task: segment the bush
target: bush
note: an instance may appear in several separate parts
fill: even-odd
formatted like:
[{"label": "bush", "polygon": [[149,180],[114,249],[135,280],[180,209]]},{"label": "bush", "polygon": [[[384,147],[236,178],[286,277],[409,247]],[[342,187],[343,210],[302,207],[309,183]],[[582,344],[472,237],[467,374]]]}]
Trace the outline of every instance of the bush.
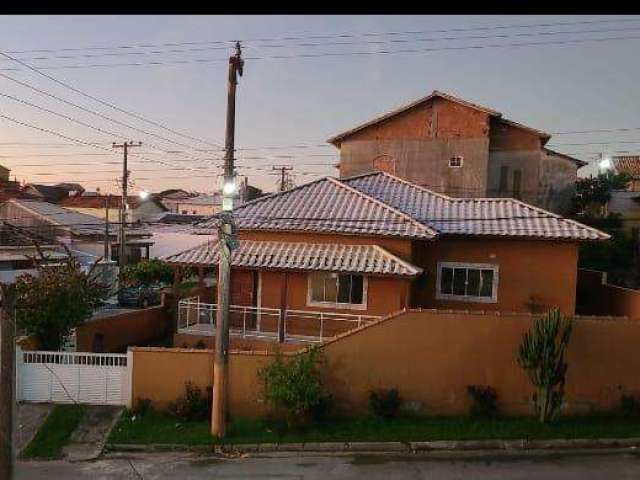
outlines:
[{"label": "bush", "polygon": [[369,407],[370,411],[374,416],[382,418],[393,418],[397,416],[401,403],[401,399],[398,391],[395,387],[387,390],[370,391],[369,398]]},{"label": "bush", "polygon": [[131,410],[131,414],[137,416],[145,416],[148,412],[153,410],[152,401],[147,398],[137,398],[135,404]]},{"label": "bush", "polygon": [[207,345],[206,344],[203,340],[199,340],[193,347],[195,349],[207,349]]},{"label": "bush", "polygon": [[320,358],[320,352],[317,347],[313,347],[306,352],[296,355],[286,362],[278,351],[274,362],[266,366],[258,372],[259,377],[264,383],[264,390],[266,399],[274,408],[276,415],[283,415],[287,427],[301,426],[307,422],[311,416],[313,410],[318,408],[323,401],[324,396],[317,364]]},{"label": "bush", "polygon": [[122,271],[121,277],[124,283],[128,285],[136,285],[141,284],[146,285],[156,283],[170,284],[173,279],[173,271],[167,264],[157,259],[151,259],[149,260],[143,260],[133,265],[125,266]]},{"label": "bush", "polygon": [[195,386],[190,382],[185,383],[185,392],[184,396],[169,404],[168,410],[171,415],[183,421],[199,421],[208,420],[211,415],[213,387],[208,387],[206,396],[199,387]]},{"label": "bush", "polygon": [[467,386],[467,391],[473,401],[470,410],[470,416],[476,418],[497,418],[499,415],[497,403],[497,394],[494,388],[490,386],[471,385]]},{"label": "bush", "polygon": [[326,421],[330,418],[334,408],[334,400],[332,395],[327,394],[320,397],[319,401],[316,405],[312,406],[310,410],[310,414],[313,420],[317,423],[321,423]]},{"label": "bush", "polygon": [[630,417],[640,417],[640,398],[630,395],[622,395],[620,402],[620,410],[623,416]]}]

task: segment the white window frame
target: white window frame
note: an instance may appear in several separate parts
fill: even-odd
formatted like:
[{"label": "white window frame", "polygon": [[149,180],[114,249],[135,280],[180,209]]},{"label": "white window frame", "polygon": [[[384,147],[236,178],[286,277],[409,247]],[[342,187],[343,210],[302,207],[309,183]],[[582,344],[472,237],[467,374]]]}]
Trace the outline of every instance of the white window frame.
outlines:
[{"label": "white window frame", "polygon": [[[368,278],[367,276],[355,273],[318,271],[310,271],[307,275],[307,306],[323,307],[328,308],[350,309],[355,310],[367,310],[367,306],[368,302],[367,298],[368,288]],[[340,275],[340,274],[347,275],[358,275],[363,277],[363,285],[362,304],[357,304],[333,302],[314,301],[312,298],[312,275],[315,273],[326,273]]]},{"label": "white window frame", "polygon": [[[450,300],[477,303],[497,303],[498,299],[499,273],[499,265],[495,264],[479,263],[453,262],[437,262],[436,294],[436,299],[441,300]],[[487,297],[460,295],[441,293],[442,268],[460,268],[486,270],[493,270],[492,293],[492,297]]]},{"label": "white window frame", "polygon": [[[449,158],[449,168],[462,168],[464,163],[464,157],[461,155],[454,155]],[[454,159],[458,159],[460,160],[460,164],[458,165],[452,165],[452,160]]]}]

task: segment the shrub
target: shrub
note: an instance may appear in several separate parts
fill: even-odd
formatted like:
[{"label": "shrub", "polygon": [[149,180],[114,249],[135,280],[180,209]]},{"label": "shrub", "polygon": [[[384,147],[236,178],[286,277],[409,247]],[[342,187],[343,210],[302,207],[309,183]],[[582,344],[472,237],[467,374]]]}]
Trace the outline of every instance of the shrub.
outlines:
[{"label": "shrub", "polygon": [[321,396],[317,404],[311,407],[310,412],[312,419],[317,423],[321,423],[327,421],[331,416],[333,412],[334,408],[334,401],[333,396],[329,394],[324,394],[326,395]]},{"label": "shrub", "polygon": [[199,387],[195,386],[190,382],[185,383],[185,392],[184,396],[169,404],[168,409],[169,413],[175,417],[183,421],[201,421],[210,419],[212,404],[212,387],[208,387],[206,396]]},{"label": "shrub", "polygon": [[401,403],[401,399],[398,391],[395,387],[387,390],[370,391],[369,396],[369,407],[370,411],[374,416],[382,418],[393,418],[397,416]]},{"label": "shrub", "polygon": [[620,411],[623,416],[630,417],[640,417],[640,398],[636,397],[632,395],[622,395],[620,402]]},{"label": "shrub", "polygon": [[565,378],[568,366],[564,358],[571,335],[572,329],[572,321],[563,317],[558,309],[553,309],[544,318],[537,319],[531,331],[524,334],[518,353],[518,363],[527,373],[536,390],[533,398],[540,422],[544,423],[556,417],[560,409],[564,395]]},{"label": "shrub", "polygon": [[148,412],[153,410],[152,401],[147,398],[137,398],[135,403],[132,409],[131,408],[131,413],[136,416],[145,416]]},{"label": "shrub", "polygon": [[467,392],[470,396],[472,400],[472,404],[470,410],[470,416],[477,418],[497,418],[499,415],[497,403],[497,394],[494,388],[490,386],[470,385],[467,388]]},{"label": "shrub", "polygon": [[148,260],[142,260],[136,264],[125,266],[122,271],[121,277],[124,283],[128,285],[132,285],[157,283],[170,284],[173,279],[173,271],[170,266],[158,259],[150,259]]},{"label": "shrub", "polygon": [[206,349],[207,347],[206,343],[202,340],[200,340],[192,347],[195,349]]},{"label": "shrub", "polygon": [[286,362],[279,351],[274,361],[260,370],[258,374],[260,379],[264,382],[264,390],[266,399],[274,408],[277,415],[283,414],[287,427],[299,426],[305,423],[311,415],[314,408],[318,408],[324,396],[320,378],[320,373],[317,367],[320,356],[320,352],[317,347],[313,347],[306,352],[296,355]]}]

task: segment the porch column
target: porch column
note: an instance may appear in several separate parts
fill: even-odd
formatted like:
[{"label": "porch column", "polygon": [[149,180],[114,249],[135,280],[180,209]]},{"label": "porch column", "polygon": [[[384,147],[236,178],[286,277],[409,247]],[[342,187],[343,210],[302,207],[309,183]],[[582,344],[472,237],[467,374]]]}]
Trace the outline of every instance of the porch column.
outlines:
[{"label": "porch column", "polygon": [[200,266],[198,268],[198,284],[199,288],[203,289],[205,288],[205,284],[204,277],[205,279],[204,267]]},{"label": "porch column", "polygon": [[285,339],[285,328],[287,304],[288,290],[288,272],[283,272],[283,280],[281,284],[281,308],[280,315],[278,321],[278,343],[284,343]]},{"label": "porch column", "polygon": [[150,256],[150,245],[146,245],[145,250],[146,256],[146,260],[149,260]]}]

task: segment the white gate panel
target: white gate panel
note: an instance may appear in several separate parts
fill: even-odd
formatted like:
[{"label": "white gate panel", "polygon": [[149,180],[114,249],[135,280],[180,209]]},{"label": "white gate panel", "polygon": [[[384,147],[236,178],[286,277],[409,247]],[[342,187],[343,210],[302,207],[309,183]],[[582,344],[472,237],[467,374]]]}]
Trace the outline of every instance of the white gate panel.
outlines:
[{"label": "white gate panel", "polygon": [[126,405],[130,402],[129,395],[129,388],[131,361],[126,354],[104,354],[34,351],[23,352],[19,350],[17,366],[18,384],[18,399],[22,401],[62,403],[78,403],[102,405]]}]

